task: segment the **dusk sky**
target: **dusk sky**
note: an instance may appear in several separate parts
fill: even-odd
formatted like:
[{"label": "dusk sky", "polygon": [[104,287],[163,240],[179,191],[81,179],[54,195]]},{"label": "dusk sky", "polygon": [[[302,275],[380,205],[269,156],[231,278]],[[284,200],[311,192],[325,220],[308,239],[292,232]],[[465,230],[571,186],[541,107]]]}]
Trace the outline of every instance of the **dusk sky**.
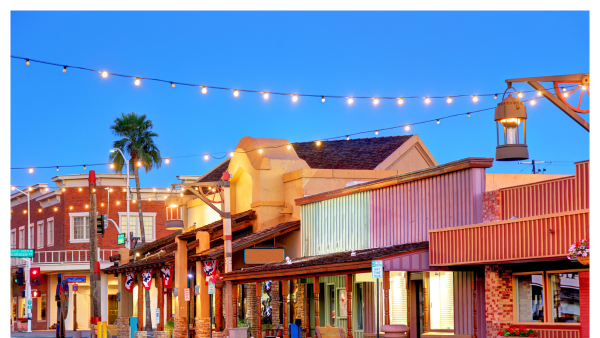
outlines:
[{"label": "dusk sky", "polygon": [[[205,85],[276,92],[328,95],[381,97],[471,95],[505,92],[508,78],[589,73],[589,12],[11,12],[11,55],[129,75]],[[147,81],[136,87],[131,79],[111,76],[105,79],[94,73],[34,63],[27,67],[21,59],[11,59],[11,168],[106,163],[115,137],[108,128],[117,116],[131,111],[149,116],[159,136],[156,140],[163,158],[188,155],[199,156],[175,159],[150,173],[140,175],[142,186],[161,188],[177,182],[175,175],[202,175],[222,160],[203,160],[202,154],[231,151],[242,137],[283,138],[295,143],[402,125],[496,106],[502,98],[482,97],[475,104],[469,97],[456,99],[450,104],[440,98],[427,105],[420,99],[407,99],[401,107],[395,100],[383,100],[377,107],[369,100],[356,100],[351,106],[343,99],[300,98],[295,104],[289,97],[272,95],[266,102],[260,94],[242,93],[235,99],[231,91],[211,90],[204,96],[198,88]],[[589,159],[589,133],[546,99],[539,99],[534,107],[528,105],[527,136],[530,159],[556,162],[546,167],[547,174],[573,174],[573,162]],[[409,132],[399,129],[379,132],[379,136],[418,134],[439,164],[467,157],[495,157],[496,129],[492,110],[411,127]],[[56,188],[51,179],[54,175],[109,172],[109,166],[81,167],[55,169],[11,170],[11,185],[24,186],[45,182]],[[495,162],[489,173],[530,173],[530,169],[515,162]],[[517,90],[533,90],[526,84],[515,84]],[[562,26],[556,22],[578,23],[574,26]],[[355,137],[376,137],[372,132]],[[531,92],[524,99],[537,96]]]}]

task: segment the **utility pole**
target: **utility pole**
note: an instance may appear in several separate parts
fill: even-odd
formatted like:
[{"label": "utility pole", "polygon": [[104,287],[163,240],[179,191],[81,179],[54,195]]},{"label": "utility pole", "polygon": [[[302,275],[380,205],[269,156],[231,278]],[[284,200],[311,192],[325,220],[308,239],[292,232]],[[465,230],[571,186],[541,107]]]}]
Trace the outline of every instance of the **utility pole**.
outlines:
[{"label": "utility pole", "polygon": [[90,170],[89,175],[89,193],[90,199],[89,206],[90,204],[89,213],[89,232],[90,254],[90,290],[91,308],[90,315],[92,324],[97,324],[101,313],[100,310],[100,297],[99,293],[100,289],[98,284],[100,277],[96,270],[99,270],[97,234],[96,220],[97,216],[96,207],[96,182],[95,171]]},{"label": "utility pole", "polygon": [[[545,163],[552,164],[552,162],[548,161],[539,161],[533,160],[530,162],[518,162],[518,164],[521,164],[532,165],[532,174],[535,174],[542,173],[540,169],[537,173],[535,167],[536,163],[539,164]],[[545,173],[545,171],[547,170],[543,169],[543,173]]]}]

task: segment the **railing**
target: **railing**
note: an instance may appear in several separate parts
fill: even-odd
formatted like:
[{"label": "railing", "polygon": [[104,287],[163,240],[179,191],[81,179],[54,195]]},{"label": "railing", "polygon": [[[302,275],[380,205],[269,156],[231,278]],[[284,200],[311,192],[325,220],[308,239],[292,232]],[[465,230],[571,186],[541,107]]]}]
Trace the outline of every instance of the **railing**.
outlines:
[{"label": "railing", "polygon": [[[40,251],[36,252],[32,263],[35,264],[68,263],[80,263],[89,262],[90,258],[90,250],[62,250],[60,251]],[[98,261],[108,261],[110,256],[118,254],[118,249],[99,249]],[[16,266],[25,265],[25,260],[21,258],[11,258],[11,265]]]}]

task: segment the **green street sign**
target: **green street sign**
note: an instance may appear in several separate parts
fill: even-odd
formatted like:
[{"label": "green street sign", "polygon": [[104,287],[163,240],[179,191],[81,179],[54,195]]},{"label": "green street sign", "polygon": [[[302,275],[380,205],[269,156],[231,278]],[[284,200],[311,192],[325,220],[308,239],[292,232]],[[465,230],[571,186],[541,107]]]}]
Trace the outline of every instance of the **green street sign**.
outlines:
[{"label": "green street sign", "polygon": [[117,244],[124,244],[125,242],[125,234],[119,234],[117,240]]},{"label": "green street sign", "polygon": [[34,249],[11,249],[11,257],[31,258],[35,257],[34,256]]}]

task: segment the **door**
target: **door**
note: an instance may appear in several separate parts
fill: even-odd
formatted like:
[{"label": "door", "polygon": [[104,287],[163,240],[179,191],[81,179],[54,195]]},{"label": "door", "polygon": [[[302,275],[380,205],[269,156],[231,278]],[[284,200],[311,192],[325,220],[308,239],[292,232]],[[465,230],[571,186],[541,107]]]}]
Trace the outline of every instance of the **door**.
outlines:
[{"label": "door", "polygon": [[118,316],[118,304],[117,300],[116,295],[108,295],[108,324],[111,325],[115,324]]},{"label": "door", "polygon": [[[420,338],[422,333],[424,333],[424,319],[425,309],[423,289],[423,280],[411,280],[411,292],[410,303],[411,310],[410,319],[411,327],[410,334],[411,338]],[[416,328],[413,330],[412,328]]]}]

